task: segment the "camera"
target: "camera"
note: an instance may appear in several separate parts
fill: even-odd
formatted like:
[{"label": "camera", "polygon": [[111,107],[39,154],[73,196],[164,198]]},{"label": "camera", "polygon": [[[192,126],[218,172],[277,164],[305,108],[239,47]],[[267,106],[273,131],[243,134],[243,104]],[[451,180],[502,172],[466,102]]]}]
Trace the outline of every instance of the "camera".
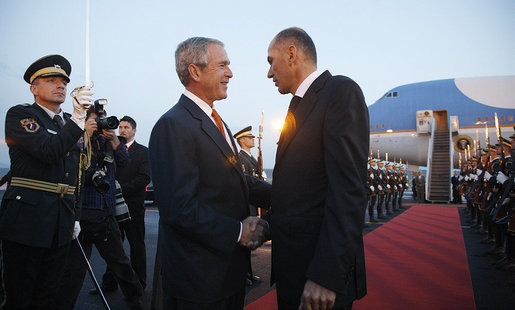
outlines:
[{"label": "camera", "polygon": [[99,160],[97,164],[88,168],[85,173],[85,184],[94,187],[99,193],[104,194],[110,189],[110,185],[106,178],[106,172],[105,167],[106,163],[111,163],[115,160],[110,154],[106,152],[102,152],[99,156]]},{"label": "camera", "polygon": [[108,101],[107,99],[98,99],[94,101],[94,105],[92,106],[93,110],[93,111],[97,116],[95,119],[96,124],[97,122],[98,131],[101,131],[103,129],[114,129],[118,128],[119,124],[119,119],[115,116],[105,117],[106,112],[105,114],[104,106],[107,105]]}]

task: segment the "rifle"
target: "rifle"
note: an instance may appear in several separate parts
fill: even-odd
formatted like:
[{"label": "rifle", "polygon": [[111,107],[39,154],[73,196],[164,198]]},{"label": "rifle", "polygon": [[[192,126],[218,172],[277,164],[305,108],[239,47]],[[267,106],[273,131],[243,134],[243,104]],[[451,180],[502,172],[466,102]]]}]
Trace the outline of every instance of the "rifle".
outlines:
[{"label": "rifle", "polygon": [[262,156],[261,141],[263,138],[263,112],[262,110],[261,123],[259,126],[258,145],[258,151],[257,166],[257,170],[258,178],[261,180],[263,180],[263,161]]}]

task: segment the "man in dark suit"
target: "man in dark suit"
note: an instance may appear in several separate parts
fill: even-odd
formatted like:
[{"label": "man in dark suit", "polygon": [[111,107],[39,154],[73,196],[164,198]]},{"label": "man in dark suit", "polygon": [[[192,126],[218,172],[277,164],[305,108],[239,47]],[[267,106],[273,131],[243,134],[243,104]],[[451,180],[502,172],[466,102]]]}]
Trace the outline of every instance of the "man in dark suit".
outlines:
[{"label": "man in dark suit", "polygon": [[268,207],[270,196],[270,185],[250,176],[244,175],[231,132],[214,108],[214,101],[227,98],[227,85],[232,75],[223,43],[214,39],[194,37],[179,44],[175,53],[177,73],[186,90],[177,103],[159,119],[152,131],[149,146],[149,152],[156,204],[160,213],[160,236],[163,272],[163,308],[176,310],[187,309],[244,309],[245,284],[250,252],[247,246],[253,248],[263,242],[263,220],[249,216],[249,203],[262,207]]},{"label": "man in dark suit", "polygon": [[0,213],[0,236],[1,240],[3,288],[5,295],[3,309],[54,309],[57,296],[56,292],[71,241],[77,237],[80,231],[79,218],[80,213],[75,203],[75,198],[78,175],[80,150],[77,144],[85,128],[86,109],[80,104],[86,106],[92,103],[88,87],[78,91],[73,104],[74,110],[72,115],[63,112],[61,105],[65,101],[71,66],[67,59],[59,55],[48,55],[34,62],[25,72],[24,79],[28,83],[35,100],[34,104],[18,105],[9,109],[6,116],[5,132],[11,160],[10,184],[3,197]]},{"label": "man in dark suit", "polygon": [[[116,169],[116,178],[119,182],[121,186],[124,199],[129,208],[130,220],[124,221],[118,223],[122,234],[122,241],[126,237],[130,245],[130,262],[143,288],[145,288],[147,283],[146,262],[145,231],[145,208],[144,204],[146,188],[151,179],[147,147],[140,144],[135,141],[136,127],[136,122],[131,116],[125,116],[120,119],[119,130],[119,135],[127,140],[125,143],[130,159],[129,165]],[[113,274],[107,269],[102,281],[102,287],[104,291],[115,291],[118,285]],[[97,293],[97,289],[93,289],[90,293]]]},{"label": "man in dark suit", "polygon": [[332,76],[328,71],[322,72],[317,71],[315,46],[308,34],[300,28],[290,28],[282,31],[273,39],[268,48],[268,78],[272,78],[280,93],[294,95],[278,145],[273,180],[271,215],[272,255],[272,276],[276,283],[279,309],[350,309],[354,300],[361,298],[366,294],[364,251],[362,232],[367,201],[366,185],[367,171],[367,156],[369,144],[369,126],[368,111],[361,90],[355,82],[345,76]]}]

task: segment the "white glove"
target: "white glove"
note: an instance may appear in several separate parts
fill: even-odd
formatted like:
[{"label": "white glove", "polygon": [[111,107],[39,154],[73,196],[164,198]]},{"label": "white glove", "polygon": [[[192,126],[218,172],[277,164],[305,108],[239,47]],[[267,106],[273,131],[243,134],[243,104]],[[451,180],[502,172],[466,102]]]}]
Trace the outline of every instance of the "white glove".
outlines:
[{"label": "white glove", "polygon": [[388,184],[387,183],[387,188],[390,189],[392,187]]},{"label": "white glove", "polygon": [[72,238],[73,240],[77,239],[78,235],[79,235],[81,230],[79,221],[75,221],[75,223],[73,231]]},{"label": "white glove", "polygon": [[465,176],[464,180],[467,181],[469,180],[469,176],[467,176],[469,175]]},{"label": "white glove", "polygon": [[381,192],[383,189],[384,188],[380,185],[378,185],[378,188]]},{"label": "white glove", "polygon": [[478,180],[478,176],[477,175],[473,175],[472,174],[471,179],[477,181]]},{"label": "white glove", "polygon": [[401,190],[403,188],[402,184],[400,184],[399,187]]},{"label": "white glove", "polygon": [[459,181],[462,181],[464,179],[463,176],[460,176],[459,179]]},{"label": "white glove", "polygon": [[499,172],[497,176],[497,179],[498,183],[503,184],[505,184],[503,183],[509,179],[509,178],[501,172]]},{"label": "white glove", "polygon": [[89,89],[91,88],[86,86],[78,89],[74,97],[73,102],[73,111],[71,119],[73,121],[82,129],[84,129],[84,124],[85,122],[87,109],[93,104],[93,92]]},{"label": "white glove", "polygon": [[370,189],[373,193],[375,190],[374,186],[370,186]]},{"label": "white glove", "polygon": [[374,179],[374,174],[370,174],[370,178],[373,179]]},{"label": "white glove", "polygon": [[479,175],[477,176],[481,175],[482,171],[483,170],[477,169],[477,171],[476,175]]},{"label": "white glove", "polygon": [[489,181],[492,176],[490,173],[486,172],[485,173],[485,180]]},{"label": "white glove", "polygon": [[398,188],[395,184],[394,186],[394,190],[398,190]]}]

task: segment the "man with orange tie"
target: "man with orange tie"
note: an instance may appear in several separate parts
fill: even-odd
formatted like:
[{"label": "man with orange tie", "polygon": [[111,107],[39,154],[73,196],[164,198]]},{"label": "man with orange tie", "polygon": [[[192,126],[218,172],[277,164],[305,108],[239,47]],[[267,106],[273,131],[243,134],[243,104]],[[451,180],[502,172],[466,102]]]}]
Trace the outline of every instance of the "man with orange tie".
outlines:
[{"label": "man with orange tie", "polygon": [[163,309],[243,309],[244,302],[246,277],[249,264],[250,251],[264,242],[268,224],[263,220],[249,214],[249,203],[267,209],[270,201],[270,184],[244,174],[232,134],[215,109],[214,101],[227,98],[227,86],[232,73],[223,43],[212,38],[193,37],[179,44],[175,53],[177,73],[186,90],[175,105],[159,119],[152,131],[149,146],[150,161],[155,195],[155,201],[160,213],[160,250],[162,257]]}]

